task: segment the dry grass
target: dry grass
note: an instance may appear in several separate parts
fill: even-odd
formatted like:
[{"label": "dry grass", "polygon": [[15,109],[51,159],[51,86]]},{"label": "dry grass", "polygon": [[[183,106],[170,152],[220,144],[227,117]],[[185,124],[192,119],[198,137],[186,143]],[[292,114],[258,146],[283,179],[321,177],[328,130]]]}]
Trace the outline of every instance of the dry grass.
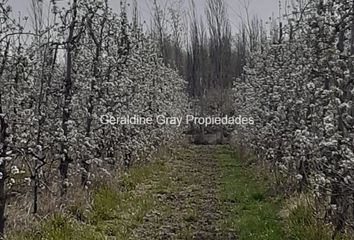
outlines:
[{"label": "dry grass", "polygon": [[[33,199],[32,188],[25,184],[19,185],[16,189],[18,193],[10,198],[6,209],[7,221],[7,225],[6,229],[7,235],[13,235],[22,232],[30,231],[36,225],[40,225],[43,219],[50,219],[58,214],[62,216],[68,215],[73,216],[80,221],[85,219],[85,214],[92,207],[95,192],[103,186],[107,186],[113,191],[117,191],[121,190],[123,180],[127,170],[122,165],[93,167],[90,174],[94,176],[91,180],[91,185],[87,188],[81,187],[81,174],[78,172],[71,172],[70,179],[71,186],[68,189],[67,194],[63,197],[59,196],[60,189],[56,177],[58,166],[52,164],[51,169],[47,169],[45,183],[42,189],[39,189],[38,198],[38,213],[33,215]],[[151,162],[172,156],[175,151],[171,146],[167,145],[150,156],[142,156],[140,162],[136,162],[134,168],[138,168],[148,163],[146,162]],[[103,169],[110,169],[108,171]]]}]

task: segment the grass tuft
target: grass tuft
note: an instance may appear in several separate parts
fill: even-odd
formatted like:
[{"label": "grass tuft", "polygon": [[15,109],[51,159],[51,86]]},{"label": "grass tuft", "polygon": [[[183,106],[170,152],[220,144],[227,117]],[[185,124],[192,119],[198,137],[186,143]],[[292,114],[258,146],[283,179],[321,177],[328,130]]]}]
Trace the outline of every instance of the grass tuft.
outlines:
[{"label": "grass tuft", "polygon": [[292,198],[289,202],[284,211],[287,212],[285,219],[287,230],[287,234],[289,237],[289,239],[302,240],[347,240],[352,239],[344,234],[339,234],[333,239],[333,228],[330,224],[325,222],[319,218],[316,217],[315,208],[313,207],[314,203],[308,199],[305,195],[301,195]]},{"label": "grass tuft", "polygon": [[101,240],[105,239],[101,233],[97,232],[88,225],[83,224],[61,213],[56,213],[49,218],[37,224],[33,229],[26,231],[17,233],[17,234],[5,239],[12,240],[61,240],[65,239],[78,240]]},{"label": "grass tuft", "polygon": [[92,209],[90,219],[93,224],[97,224],[98,222],[103,221],[114,219],[116,217],[116,213],[117,203],[120,199],[119,198],[119,194],[110,187],[108,186],[104,186],[100,188],[94,193],[93,200]]}]

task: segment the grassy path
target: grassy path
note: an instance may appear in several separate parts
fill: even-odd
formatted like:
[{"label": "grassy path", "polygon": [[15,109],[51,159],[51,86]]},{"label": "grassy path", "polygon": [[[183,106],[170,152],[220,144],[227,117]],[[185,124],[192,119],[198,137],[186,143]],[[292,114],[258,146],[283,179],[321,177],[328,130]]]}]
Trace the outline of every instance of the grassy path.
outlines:
[{"label": "grassy path", "polygon": [[96,191],[92,198],[92,205],[84,210],[82,206],[73,206],[71,214],[63,216],[57,215],[41,224],[31,232],[9,239],[84,239],[88,240],[107,239],[185,239],[218,240],[246,239],[254,240],[267,239],[271,240],[284,239],[277,215],[280,208],[279,204],[267,195],[267,179],[258,176],[252,168],[237,160],[228,147],[220,146],[189,146],[170,157],[131,169],[124,177],[119,177],[119,183],[112,186],[104,187]]},{"label": "grassy path", "polygon": [[140,189],[148,189],[153,199],[159,200],[153,210],[146,215],[142,224],[133,230],[132,239],[224,239],[250,239],[254,240],[267,239],[271,240],[284,239],[278,215],[280,208],[279,202],[269,197],[267,179],[255,173],[254,169],[237,160],[233,153],[227,147],[219,146],[192,146],[178,153],[175,158],[160,163],[163,168],[155,172],[140,185]]},{"label": "grassy path", "polygon": [[133,235],[135,239],[226,239],[222,234],[217,227],[217,222],[221,217],[219,206],[218,197],[218,176],[220,175],[218,162],[213,160],[214,149],[209,147],[191,147],[178,153],[175,158],[163,163],[164,167],[162,171],[154,173],[147,184],[154,187],[150,190],[153,194],[153,198],[158,200],[157,209],[153,209],[153,214],[149,214],[145,219],[144,223],[133,231]]}]

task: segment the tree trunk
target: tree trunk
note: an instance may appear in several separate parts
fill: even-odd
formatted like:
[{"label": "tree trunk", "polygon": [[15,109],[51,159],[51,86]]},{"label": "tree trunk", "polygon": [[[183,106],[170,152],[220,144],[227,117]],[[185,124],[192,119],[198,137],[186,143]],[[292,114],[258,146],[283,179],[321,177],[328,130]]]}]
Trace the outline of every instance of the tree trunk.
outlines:
[{"label": "tree trunk", "polygon": [[[5,221],[6,220],[5,215],[6,199],[7,201],[5,185],[6,177],[6,160],[5,160],[7,148],[7,144],[6,140],[8,136],[7,133],[8,124],[6,122],[4,117],[0,115],[0,158],[4,160],[0,163],[0,171],[1,175],[0,182],[0,235],[1,239],[4,235]],[[0,105],[0,114],[2,114],[3,113],[2,108]],[[0,96],[0,104],[1,102],[1,94]]]},{"label": "tree trunk", "polygon": [[73,160],[69,157],[68,148],[66,141],[69,133],[68,128],[68,123],[70,119],[71,112],[70,107],[72,95],[72,88],[73,84],[72,77],[72,69],[73,65],[72,60],[72,56],[74,36],[74,32],[76,24],[77,12],[77,0],[74,0],[72,7],[72,19],[69,28],[69,35],[66,42],[66,73],[64,83],[64,100],[62,118],[62,127],[65,139],[61,146],[61,152],[62,156],[59,168],[60,173],[62,182],[61,189],[61,194],[62,196],[66,193],[68,177],[68,173],[69,165]]}]

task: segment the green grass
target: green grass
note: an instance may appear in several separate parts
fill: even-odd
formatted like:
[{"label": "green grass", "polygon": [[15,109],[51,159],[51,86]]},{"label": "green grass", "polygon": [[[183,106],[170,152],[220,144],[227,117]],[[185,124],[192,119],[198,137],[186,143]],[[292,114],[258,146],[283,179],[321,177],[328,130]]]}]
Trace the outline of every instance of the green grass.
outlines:
[{"label": "green grass", "polygon": [[103,240],[105,239],[103,234],[95,231],[91,226],[82,223],[77,221],[69,216],[62,214],[57,213],[48,218],[43,220],[32,228],[32,229],[21,232],[18,232],[5,239],[14,240],[61,240],[65,239],[78,240]]},{"label": "green grass", "polygon": [[314,208],[312,207],[312,203],[307,202],[300,198],[298,198],[295,205],[289,211],[288,217],[286,219],[287,234],[289,237],[289,239],[298,240],[348,240],[352,238],[345,234],[338,233],[333,239],[334,232],[332,225],[325,222],[316,218]]},{"label": "green grass", "polygon": [[236,230],[237,239],[244,240],[284,240],[284,233],[281,220],[278,214],[281,209],[281,201],[270,196],[269,195],[270,184],[269,179],[261,174],[253,167],[244,162],[240,161],[231,151],[224,147],[218,151],[217,156],[221,169],[222,175],[220,187],[220,198],[224,205],[224,212],[228,212],[227,216],[220,223],[221,228],[227,231],[227,229]]},{"label": "green grass", "polygon": [[223,212],[229,212],[224,219],[218,223],[223,231],[236,231],[237,239],[242,240],[334,240],[348,240],[353,238],[346,235],[339,234],[333,239],[333,227],[329,224],[324,222],[316,217],[314,208],[306,197],[306,195],[302,195],[288,199],[280,196],[275,197],[270,194],[272,183],[272,179],[268,177],[269,173],[264,169],[257,167],[242,159],[239,159],[228,147],[222,147],[216,154],[216,158],[218,159],[222,174],[220,185],[220,199],[223,204]]},{"label": "green grass", "polygon": [[157,200],[150,189],[148,189],[149,184],[156,175],[157,173],[161,178],[162,182],[165,182],[163,173],[167,170],[162,162],[156,162],[143,166],[135,167],[122,177],[122,180],[119,187],[115,188],[114,187],[104,186],[94,193],[92,207],[88,217],[90,224],[94,227],[97,232],[101,232],[106,236],[112,236],[118,239],[127,239],[131,236],[134,229],[138,226],[143,223],[146,214],[156,207]]},{"label": "green grass", "polygon": [[[107,237],[113,237],[113,239],[127,239],[131,235],[134,228],[143,222],[144,216],[156,206],[156,200],[149,191],[145,191],[143,186],[154,178],[155,174],[166,171],[162,162],[157,162],[134,168],[123,176],[121,181],[115,186],[112,184],[102,185],[92,193],[92,203],[89,207],[72,205],[68,207],[66,213],[56,213],[48,218],[33,224],[30,229],[19,232],[13,233],[6,239],[13,240],[40,240],[38,239],[55,240],[71,239],[74,240],[94,240],[107,239]],[[160,174],[162,182],[167,182],[163,174]],[[142,188],[137,191],[138,187]]]},{"label": "green grass", "polygon": [[[142,239],[139,235],[135,236],[134,231],[140,228],[144,223],[146,217],[149,216],[149,222],[152,220],[150,228],[142,230],[144,235],[144,231],[149,231],[148,235],[157,238],[160,230],[160,220],[165,219],[165,224],[172,216],[181,215],[181,221],[188,222],[194,222],[198,220],[198,213],[195,206],[189,205],[188,202],[182,202],[184,209],[180,210],[168,202],[161,201],[160,197],[171,197],[171,199],[185,187],[193,184],[195,179],[184,171],[180,171],[179,166],[175,166],[175,162],[167,162],[162,159],[141,166],[137,166],[132,168],[127,172],[119,176],[118,182],[115,180],[110,183],[102,184],[93,191],[91,195],[90,204],[87,206],[80,205],[81,201],[77,201],[79,204],[72,204],[66,208],[65,212],[56,213],[44,219],[35,222],[27,229],[10,233],[7,240],[59,240],[68,239],[73,240],[130,239]],[[191,239],[193,229],[184,229],[176,235],[178,239]],[[186,156],[190,154],[182,151],[181,154]],[[158,217],[153,216],[158,213]]]},{"label": "green grass", "polygon": [[[217,223],[216,228],[220,230],[218,239],[229,239],[230,234],[241,240],[332,240],[333,230],[330,225],[319,222],[315,216],[313,208],[305,196],[286,199],[271,195],[272,180],[263,169],[238,158],[229,147],[217,146],[209,149],[196,147],[179,151],[176,156],[168,161],[160,160],[141,166],[137,166],[124,173],[110,183],[102,184],[90,194],[90,202],[88,206],[78,203],[74,203],[67,207],[65,212],[56,213],[32,224],[29,229],[25,229],[9,234],[8,240],[60,240],[64,239],[79,240],[124,239],[161,239],[161,228],[179,225],[184,226],[175,230],[174,239],[192,239],[199,228],[204,227],[198,224],[200,218],[207,218],[203,213],[214,214],[215,208],[199,207],[203,198],[210,188],[217,188],[218,195],[215,203],[222,214]],[[203,161],[213,161],[213,167],[202,165]],[[349,240],[349,237],[337,236],[336,240]],[[217,180],[211,180],[214,173]],[[204,184],[208,180],[212,184]],[[214,166],[216,160],[219,166]]]}]

